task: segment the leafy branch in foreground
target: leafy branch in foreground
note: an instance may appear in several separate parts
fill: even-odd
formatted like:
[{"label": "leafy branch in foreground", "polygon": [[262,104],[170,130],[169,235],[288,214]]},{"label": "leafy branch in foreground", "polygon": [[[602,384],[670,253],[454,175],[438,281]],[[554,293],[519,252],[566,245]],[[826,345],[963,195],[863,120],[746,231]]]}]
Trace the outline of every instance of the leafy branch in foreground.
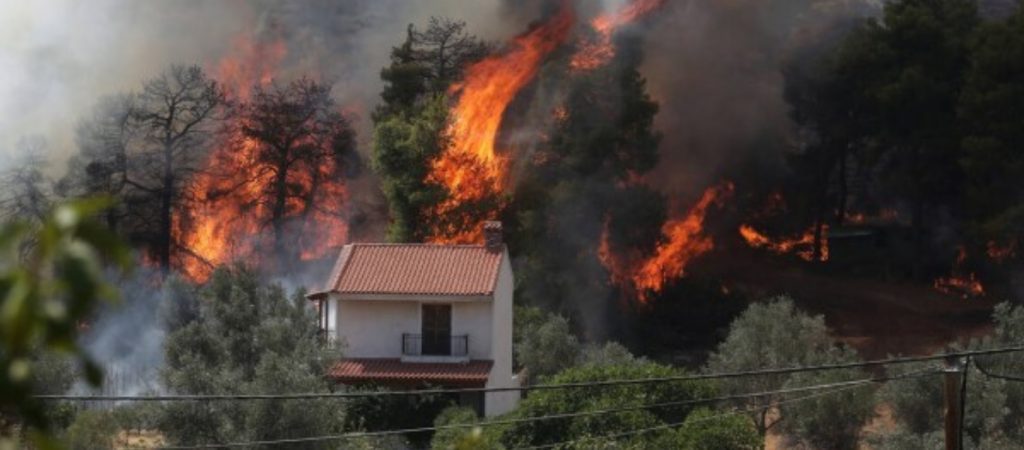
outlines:
[{"label": "leafy branch in foreground", "polygon": [[101,382],[102,372],[76,344],[76,337],[81,324],[100,301],[111,301],[117,298],[117,290],[104,280],[104,270],[109,262],[120,271],[128,271],[132,263],[130,249],[94,218],[111,204],[108,200],[92,199],[58,205],[37,225],[16,219],[0,225],[0,411],[15,417],[29,433],[38,448],[55,448],[55,443],[47,434],[48,422],[41,404],[33,396],[33,375],[38,357],[47,352],[65,353],[77,358],[88,382],[96,386]]}]

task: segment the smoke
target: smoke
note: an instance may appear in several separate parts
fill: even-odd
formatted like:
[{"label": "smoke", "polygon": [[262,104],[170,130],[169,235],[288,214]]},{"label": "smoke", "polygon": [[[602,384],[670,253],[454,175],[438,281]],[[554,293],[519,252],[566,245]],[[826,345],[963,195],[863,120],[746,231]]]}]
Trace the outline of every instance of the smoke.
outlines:
[{"label": "smoke", "polygon": [[[168,332],[166,316],[167,305],[187,301],[181,298],[173,298],[171,291],[160,286],[159,277],[153,270],[140,270],[129,278],[116,282],[122,295],[117,303],[106,305],[99,310],[79,340],[86,353],[104,369],[104,382],[100,389],[104,394],[121,395],[136,395],[161,392],[159,373],[163,365],[163,343]],[[87,388],[79,382],[72,390],[81,392]]]},{"label": "smoke", "polygon": [[641,72],[648,80],[650,93],[662,106],[654,125],[665,134],[661,149],[661,160],[651,177],[652,182],[666,192],[690,197],[716,182],[739,163],[753,161],[772,170],[782,170],[783,154],[794,135],[783,93],[782,66],[792,51],[813,42],[835,22],[877,13],[879,5],[872,0],[689,0],[668,3],[655,20],[646,38],[644,63]]},{"label": "smoke", "polygon": [[520,29],[525,23],[507,15],[505,0],[476,1],[442,0],[423,2],[408,0],[309,0],[301,1],[263,0],[208,2],[109,0],[46,0],[29,2],[0,2],[0,87],[0,154],[6,155],[20,135],[41,135],[50,143],[55,170],[62,171],[68,156],[74,152],[73,130],[80,118],[87,114],[101,96],[134,90],[169,64],[197,64],[209,68],[229,53],[237,36],[281,36],[289,46],[282,77],[309,73],[335,83],[336,100],[356,113],[361,151],[366,152],[370,141],[369,113],[380,91],[379,70],[387,64],[390,49],[403,41],[407,24],[424,24],[432,14],[468,21],[470,31],[487,39],[502,40]]}]

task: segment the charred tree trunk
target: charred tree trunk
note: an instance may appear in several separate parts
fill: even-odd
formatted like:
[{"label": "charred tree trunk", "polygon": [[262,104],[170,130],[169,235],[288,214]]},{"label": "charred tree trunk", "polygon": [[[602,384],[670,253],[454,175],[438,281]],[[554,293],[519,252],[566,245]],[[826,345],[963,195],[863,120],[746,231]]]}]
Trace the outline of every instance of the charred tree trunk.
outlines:
[{"label": "charred tree trunk", "polygon": [[159,200],[158,235],[156,241],[158,256],[158,262],[161,270],[165,275],[169,270],[171,265],[172,241],[172,221],[173,197],[175,189],[175,184],[173,168],[173,146],[170,142],[164,145],[164,152],[162,184],[159,194]]},{"label": "charred tree trunk", "polygon": [[835,221],[836,225],[843,225],[846,215],[848,194],[847,165],[847,149],[845,145],[841,145],[838,149],[838,162],[837,205]]},{"label": "charred tree trunk", "polygon": [[317,192],[319,191],[321,182],[320,177],[321,176],[319,167],[316,164],[315,160],[309,170],[311,176],[310,181],[309,190],[306,196],[302,219],[304,223],[308,223],[316,207],[316,200]]},{"label": "charred tree trunk", "polygon": [[288,178],[290,168],[290,164],[287,157],[289,153],[289,149],[279,150],[282,157],[275,168],[274,191],[274,197],[271,212],[271,224],[273,231],[273,244],[275,256],[282,258],[286,256],[284,243],[285,227],[285,223],[287,216]]},{"label": "charred tree trunk", "polygon": [[924,248],[925,244],[924,233],[924,222],[925,206],[924,183],[922,179],[920,156],[921,152],[919,146],[914,146],[911,155],[912,192],[911,221],[911,227],[913,235],[914,261],[912,269],[914,278],[921,278],[924,274]]},{"label": "charred tree trunk", "polygon": [[818,179],[815,186],[816,198],[814,209],[814,235],[812,252],[812,261],[820,261],[822,257],[822,244],[824,237],[824,229],[828,205],[828,187],[832,169],[835,165],[835,157],[829,151],[822,158],[822,165],[818,175]]}]

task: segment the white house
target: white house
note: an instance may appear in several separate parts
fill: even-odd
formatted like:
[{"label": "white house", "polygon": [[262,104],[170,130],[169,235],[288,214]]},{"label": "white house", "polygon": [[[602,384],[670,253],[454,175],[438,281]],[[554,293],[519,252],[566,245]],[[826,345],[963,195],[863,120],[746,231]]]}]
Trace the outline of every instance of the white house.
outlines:
[{"label": "white house", "polygon": [[[480,245],[400,244],[351,244],[344,246],[324,289],[308,296],[317,304],[321,328],[329,337],[343,343],[344,359],[331,369],[328,376],[338,383],[349,384],[371,383],[406,388],[428,385],[436,387],[514,387],[517,381],[512,368],[513,279],[508,252],[503,242],[500,222],[485,222],[484,227],[485,243]],[[518,390],[462,395],[459,401],[488,416],[501,414],[514,408],[520,397]]]}]

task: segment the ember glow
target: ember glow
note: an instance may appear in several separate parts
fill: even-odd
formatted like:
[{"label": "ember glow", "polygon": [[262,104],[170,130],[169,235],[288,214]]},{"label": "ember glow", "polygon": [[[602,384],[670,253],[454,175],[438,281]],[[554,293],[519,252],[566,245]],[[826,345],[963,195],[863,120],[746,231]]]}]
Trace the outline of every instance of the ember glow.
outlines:
[{"label": "ember glow", "polygon": [[992,261],[1000,264],[1008,260],[1016,257],[1017,244],[1017,240],[1013,239],[1007,245],[1001,245],[995,241],[988,241],[986,245],[986,254]]},{"label": "ember glow", "polygon": [[[498,196],[504,192],[508,179],[508,157],[497,150],[497,139],[506,109],[523,87],[534,78],[538,69],[547,56],[564,42],[573,24],[573,13],[566,4],[560,12],[539,26],[515,38],[506,51],[477,62],[466,69],[464,80],[449,91],[460,96],[451,113],[452,121],[447,133],[451,143],[434,163],[427,180],[445,187],[449,197],[431,213],[441,217],[459,213],[460,206]],[[481,231],[475,226],[470,229],[434,229],[429,240],[440,243],[465,243],[479,241]]]},{"label": "ember glow", "polygon": [[[265,188],[275,179],[274,171],[258,163],[256,156],[260,144],[241,135],[240,126],[233,126],[230,134],[221,138],[209,156],[205,168],[196,175],[189,189],[195,200],[174,216],[175,241],[180,243],[178,264],[185,275],[193,281],[205,281],[216,266],[237,260],[254,261],[264,264],[256,255],[265,254],[271,240],[266,222],[271,206],[264,201]],[[241,37],[236,42],[232,54],[219,62],[214,68],[215,77],[227,89],[232,100],[242,102],[249,101],[254,87],[269,85],[288,50],[282,41],[259,43]],[[298,252],[302,259],[318,258],[344,244],[347,238],[347,224],[339,215],[324,211],[314,211],[299,225],[301,236]],[[316,182],[318,195],[329,196],[334,204],[342,204],[347,195],[343,183],[324,176]],[[310,189],[314,183],[308,176],[295,173],[288,176],[287,183]],[[289,203],[286,208],[292,212],[302,205]],[[332,173],[333,167],[321,167],[321,174]]]},{"label": "ember glow", "polygon": [[976,274],[972,272],[964,276],[959,276],[941,277],[935,280],[933,285],[935,289],[946,294],[959,295],[964,299],[983,296],[985,293],[984,285],[977,279]]},{"label": "ember glow", "polygon": [[732,194],[734,188],[730,182],[706,190],[697,203],[682,216],[668,220],[662,227],[663,237],[652,255],[635,263],[622,261],[623,258],[615,256],[610,248],[606,228],[598,252],[598,256],[611,273],[612,281],[621,286],[635,289],[637,297],[642,303],[646,303],[652,295],[661,292],[667,283],[685,275],[686,268],[692,260],[715,248],[712,239],[704,231],[704,221],[709,208],[715,204],[719,204]]},{"label": "ember glow", "polygon": [[967,250],[962,246],[958,248],[951,275],[947,277],[940,277],[933,282],[934,288],[943,293],[953,295],[958,295],[965,299],[983,296],[985,293],[985,288],[974,272],[965,272],[964,266],[967,259]]},{"label": "ember glow", "polygon": [[615,56],[615,49],[612,40],[615,31],[621,26],[631,23],[663,6],[666,0],[631,0],[629,4],[614,12],[600,15],[591,21],[590,25],[595,33],[593,40],[581,43],[579,48],[570,61],[570,67],[575,70],[592,70],[608,63]]},{"label": "ember glow", "polygon": [[[785,254],[794,253],[806,261],[814,261],[814,228],[812,227],[799,236],[791,238],[785,238],[773,239],[749,225],[745,224],[740,226],[739,233],[748,244],[754,248],[764,249],[775,254]],[[827,234],[828,226],[823,224],[822,229],[820,262],[829,260],[829,252]]]},{"label": "ember glow", "polygon": [[883,209],[876,214],[871,215],[861,212],[846,212],[843,219],[850,224],[855,225],[861,225],[874,224],[883,225],[897,223],[901,220],[899,212],[893,209]]}]

